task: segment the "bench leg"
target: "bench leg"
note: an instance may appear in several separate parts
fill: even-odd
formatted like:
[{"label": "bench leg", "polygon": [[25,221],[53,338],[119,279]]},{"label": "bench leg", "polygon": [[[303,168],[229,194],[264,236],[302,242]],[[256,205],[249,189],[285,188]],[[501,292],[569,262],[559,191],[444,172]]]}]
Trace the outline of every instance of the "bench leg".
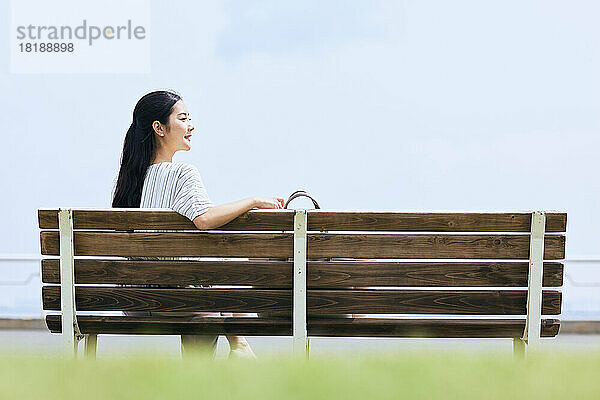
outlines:
[{"label": "bench leg", "polygon": [[526,344],[524,340],[520,338],[513,338],[513,355],[516,357],[520,358],[524,358],[526,351]]},{"label": "bench leg", "polygon": [[292,323],[293,345],[293,354],[297,356],[308,357],[307,313],[306,286],[307,265],[306,261],[307,257],[307,214],[306,210],[296,210],[294,216],[294,247],[293,270],[293,310]]},{"label": "bench leg", "polygon": [[60,244],[60,269],[61,289],[62,333],[64,356],[68,358],[77,357],[79,341],[83,338],[80,332],[76,317],[74,277],[74,250],[73,227],[73,218],[71,209],[59,209],[58,215]]},{"label": "bench leg", "polygon": [[85,354],[86,358],[94,359],[96,358],[97,342],[97,335],[95,334],[88,334],[86,335],[85,336]]},{"label": "bench leg", "polygon": [[527,351],[539,349],[541,333],[543,282],[544,241],[546,218],[546,213],[537,211],[532,213],[530,243],[529,263],[528,274],[527,309],[526,322],[524,333],[522,338],[527,345]]}]

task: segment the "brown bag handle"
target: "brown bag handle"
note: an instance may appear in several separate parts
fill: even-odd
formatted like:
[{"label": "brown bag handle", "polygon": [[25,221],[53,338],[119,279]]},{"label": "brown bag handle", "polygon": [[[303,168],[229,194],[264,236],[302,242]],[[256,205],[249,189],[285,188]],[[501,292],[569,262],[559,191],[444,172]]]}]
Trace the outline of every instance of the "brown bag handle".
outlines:
[{"label": "brown bag handle", "polygon": [[307,197],[312,200],[313,204],[314,205],[316,209],[320,209],[320,207],[317,201],[311,196],[306,192],[302,190],[298,190],[298,191],[293,192],[287,200],[284,205],[284,209],[287,209],[288,206],[291,201],[292,200],[298,197]]}]

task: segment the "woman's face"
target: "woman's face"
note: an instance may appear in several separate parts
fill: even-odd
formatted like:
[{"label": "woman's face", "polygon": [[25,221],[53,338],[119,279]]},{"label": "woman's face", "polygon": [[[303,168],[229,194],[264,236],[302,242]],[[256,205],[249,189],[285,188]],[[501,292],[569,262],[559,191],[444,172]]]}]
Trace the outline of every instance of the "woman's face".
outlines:
[{"label": "woman's face", "polygon": [[182,100],[178,100],[174,105],[169,120],[168,128],[161,124],[160,123],[161,129],[155,131],[158,135],[157,139],[162,147],[174,153],[175,151],[182,150],[186,151],[191,149],[191,138],[194,127],[191,123],[191,119],[185,104]]}]

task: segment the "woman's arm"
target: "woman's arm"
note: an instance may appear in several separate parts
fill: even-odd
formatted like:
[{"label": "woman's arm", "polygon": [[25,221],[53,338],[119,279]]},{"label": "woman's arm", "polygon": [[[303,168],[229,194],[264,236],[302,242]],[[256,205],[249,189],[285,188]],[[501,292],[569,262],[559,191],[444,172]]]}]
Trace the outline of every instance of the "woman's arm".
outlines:
[{"label": "woman's arm", "polygon": [[193,222],[199,230],[207,230],[219,227],[229,222],[237,217],[253,208],[283,208],[284,202],[283,198],[263,198],[252,197],[212,207],[202,214],[194,218]]}]

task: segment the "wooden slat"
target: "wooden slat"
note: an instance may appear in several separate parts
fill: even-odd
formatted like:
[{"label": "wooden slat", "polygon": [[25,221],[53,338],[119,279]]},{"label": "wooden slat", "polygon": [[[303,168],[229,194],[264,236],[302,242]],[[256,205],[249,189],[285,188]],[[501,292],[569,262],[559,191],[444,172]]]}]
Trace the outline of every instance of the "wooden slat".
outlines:
[{"label": "wooden slat", "polygon": [[[162,229],[179,230],[197,230],[196,226],[186,217],[169,209],[149,209],[115,208],[113,209],[81,210],[73,209],[73,225],[75,229],[136,230]],[[260,231],[264,230],[293,231],[293,210],[253,210],[241,215],[229,223],[217,229],[222,230],[247,230]],[[40,229],[58,229],[58,209],[38,209],[38,220]]]},{"label": "wooden slat", "polygon": [[[352,261],[312,262],[308,261],[308,287],[377,286],[430,287],[443,286],[453,287],[457,286],[466,287],[472,286],[521,287],[527,286],[528,263],[522,262],[391,262],[365,261]],[[544,264],[543,287],[557,287],[562,286],[563,272],[563,265],[559,263],[548,262]]]},{"label": "wooden slat", "polygon": [[[393,319],[371,318],[321,318],[319,319],[308,319],[308,332],[309,336],[340,337],[419,337],[442,338],[510,338],[522,336],[525,323],[523,319]],[[77,321],[83,334],[208,334],[282,336],[290,336],[292,332],[290,319],[278,318],[250,318],[214,317],[207,318],[155,317],[84,316],[80,316]],[[541,337],[552,337],[558,335],[560,321],[554,319],[543,319],[541,326]],[[52,333],[61,333],[61,315],[46,315],[46,324]]]},{"label": "wooden slat", "polygon": [[[493,286],[522,287],[527,286],[528,262],[391,262],[369,261],[308,261],[307,266],[307,287],[400,286],[409,287],[430,286]],[[291,287],[291,275],[293,263],[289,261],[189,261],[185,260],[171,261],[109,260],[75,259],[75,282],[79,284],[143,284],[186,285],[192,284],[205,285],[249,285],[257,287]],[[547,261],[544,265],[543,285],[547,287],[563,286],[563,264]],[[59,259],[42,259],[42,283],[60,283]]]},{"label": "wooden slat", "polygon": [[[293,256],[293,235],[289,233],[220,233],[199,231],[193,232],[168,232],[154,233],[136,232],[132,233],[124,232],[97,232],[75,231],[74,238],[75,256],[122,256],[126,257],[141,256],[176,256],[199,257],[246,257],[287,258]],[[59,255],[59,238],[58,231],[41,231],[41,251],[43,255]]]},{"label": "wooden slat", "polygon": [[[307,290],[308,314],[344,314],[349,313],[372,314],[409,314],[522,315],[526,313],[526,299],[527,291],[523,290],[373,290]],[[189,311],[208,312],[212,311],[233,312],[260,312],[287,313],[291,312],[291,290],[233,289],[200,288],[168,289],[96,287],[76,287],[76,308],[80,311],[170,311],[185,312]],[[542,307],[544,315],[555,315],[560,313],[561,303],[561,293],[556,291],[543,291]],[[60,286],[43,286],[42,291],[44,310],[60,310]]]},{"label": "wooden slat", "polygon": [[[459,212],[445,213],[414,213],[355,211],[341,212],[316,210],[308,212],[309,230],[344,231],[418,231],[441,232],[530,232],[531,213],[463,213]],[[111,229],[120,230],[143,229],[196,229],[192,222],[184,216],[168,209],[152,211],[141,211],[141,209],[73,210],[74,229]],[[221,230],[293,230],[293,210],[251,210],[218,229]],[[547,213],[546,232],[566,232],[567,213]],[[39,228],[44,229],[58,229],[57,209],[38,209]]]},{"label": "wooden slat", "polygon": [[[416,319],[399,321],[391,319],[375,319],[371,321],[359,318],[329,319],[325,318],[320,321],[308,321],[308,335],[331,337],[347,336],[368,337],[406,337],[429,338],[517,338],[522,336],[525,324],[524,320],[498,319],[494,320],[476,319],[453,320],[443,319]],[[542,319],[540,331],[542,337],[552,337],[558,334],[560,323],[557,319]]]},{"label": "wooden slat", "polygon": [[[528,259],[529,253],[529,235],[455,235],[447,234],[443,235],[415,234],[308,234],[308,258],[335,257],[362,258],[385,258],[414,259],[421,258],[444,259],[456,258],[465,259]],[[565,249],[565,237],[561,235],[545,235],[545,244],[544,259],[549,260],[564,259]]]},{"label": "wooden slat", "polygon": [[[423,258],[500,259],[527,259],[529,252],[529,235],[515,235],[385,234],[308,234],[308,258],[334,257],[357,258],[386,258],[409,259]],[[75,256],[144,256],[235,257],[284,258],[292,257],[293,237],[291,233],[258,233],[170,232],[153,233],[97,232],[75,231],[74,236]],[[563,235],[546,235],[544,258],[548,260],[564,259],[565,239]],[[59,255],[59,238],[58,231],[40,231],[42,255]]]},{"label": "wooden slat", "polygon": [[[343,212],[335,212],[319,210],[308,211],[308,229],[324,231],[417,231],[440,232],[530,232],[531,226],[531,213],[462,213],[458,212],[442,213],[360,212],[355,211]],[[546,213],[546,232],[566,232],[567,213]]]}]

